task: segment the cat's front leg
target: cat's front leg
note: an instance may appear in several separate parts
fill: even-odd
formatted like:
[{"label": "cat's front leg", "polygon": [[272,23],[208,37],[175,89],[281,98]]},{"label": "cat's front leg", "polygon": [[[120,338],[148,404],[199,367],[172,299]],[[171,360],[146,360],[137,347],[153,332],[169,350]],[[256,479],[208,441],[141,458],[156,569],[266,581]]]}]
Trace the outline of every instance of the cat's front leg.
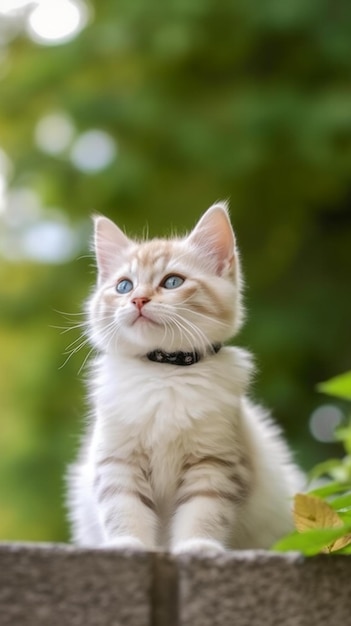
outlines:
[{"label": "cat's front leg", "polygon": [[172,530],[171,549],[177,553],[191,551],[211,553],[230,547],[230,539],[233,534],[241,507],[249,492],[250,486],[250,471],[246,464],[237,459],[228,458],[222,456],[205,456],[193,458],[184,464],[176,499]]},{"label": "cat's front leg", "polygon": [[138,549],[155,549],[158,523],[158,518],[151,488],[147,472],[143,466],[142,460],[138,458],[121,458],[114,454],[109,454],[98,458],[95,464],[94,492],[98,515],[104,538],[104,545],[114,547],[128,547]]}]

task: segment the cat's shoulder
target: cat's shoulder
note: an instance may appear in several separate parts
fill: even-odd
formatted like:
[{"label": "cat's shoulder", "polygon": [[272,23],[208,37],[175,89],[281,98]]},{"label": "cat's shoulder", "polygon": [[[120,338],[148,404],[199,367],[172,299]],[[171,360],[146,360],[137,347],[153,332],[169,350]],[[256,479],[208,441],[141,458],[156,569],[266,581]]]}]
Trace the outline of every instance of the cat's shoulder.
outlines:
[{"label": "cat's shoulder", "polygon": [[249,351],[243,348],[234,346],[224,346],[219,352],[213,360],[212,366],[209,371],[212,372],[213,376],[239,393],[245,393],[251,381],[255,368],[253,357]]},{"label": "cat's shoulder", "polygon": [[218,362],[222,367],[226,364],[240,369],[244,369],[250,373],[254,372],[255,365],[253,356],[248,350],[241,347],[233,346],[223,346],[218,355]]}]

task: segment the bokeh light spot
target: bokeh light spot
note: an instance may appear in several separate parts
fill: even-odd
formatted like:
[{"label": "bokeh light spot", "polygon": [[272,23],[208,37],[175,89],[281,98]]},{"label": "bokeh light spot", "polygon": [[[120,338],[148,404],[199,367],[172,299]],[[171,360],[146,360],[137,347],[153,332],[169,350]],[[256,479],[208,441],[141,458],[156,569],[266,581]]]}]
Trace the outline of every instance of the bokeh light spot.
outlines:
[{"label": "bokeh light spot", "polygon": [[80,170],[87,173],[95,173],[109,166],[116,156],[117,150],[115,142],[109,134],[100,130],[90,130],[80,135],[74,143],[71,153],[71,160],[75,167]]},{"label": "bokeh light spot", "polygon": [[31,39],[37,43],[47,45],[65,43],[73,38],[83,29],[87,22],[87,6],[80,0],[40,0],[28,17],[27,32]]},{"label": "bokeh light spot", "polygon": [[318,407],[311,415],[309,425],[311,433],[318,441],[326,443],[331,442],[335,440],[334,432],[336,427],[339,426],[343,419],[343,413],[337,406],[328,404]]},{"label": "bokeh light spot", "polygon": [[72,141],[74,134],[74,128],[73,124],[68,116],[62,113],[52,113],[41,118],[37,124],[35,130],[35,140],[37,145],[43,152],[54,155],[59,154],[68,148]]},{"label": "bokeh light spot", "polygon": [[0,0],[0,14],[7,15],[18,12],[20,10],[31,4],[32,4],[32,0]]},{"label": "bokeh light spot", "polygon": [[42,220],[31,226],[24,234],[22,241],[22,253],[24,257],[42,263],[62,263],[71,260],[77,252],[78,248],[77,238],[73,229],[67,224],[46,220]]},{"label": "bokeh light spot", "polygon": [[28,187],[16,187],[9,190],[7,194],[4,221],[10,228],[22,228],[33,221],[39,219],[41,211],[41,205],[39,196],[34,190]]}]

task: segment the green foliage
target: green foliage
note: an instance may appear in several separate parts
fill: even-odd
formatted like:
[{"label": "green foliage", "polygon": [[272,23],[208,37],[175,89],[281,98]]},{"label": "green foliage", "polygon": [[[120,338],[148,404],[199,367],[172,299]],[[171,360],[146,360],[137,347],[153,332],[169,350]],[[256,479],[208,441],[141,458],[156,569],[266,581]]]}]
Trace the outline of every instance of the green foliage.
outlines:
[{"label": "green foliage", "polygon": [[[279,541],[273,546],[273,550],[282,551],[297,550],[309,557],[322,551],[351,554],[351,419],[349,424],[336,430],[336,437],[343,444],[346,455],[339,459],[331,459],[316,465],[310,472],[310,481],[324,477],[322,486],[316,487],[308,492],[306,500],[311,496],[319,499],[320,505],[320,510],[318,514],[318,500],[317,501],[317,515],[306,515],[307,524],[303,522],[301,527],[301,510],[298,505],[298,501],[295,499],[294,513],[295,523],[297,530]],[[343,398],[347,400],[351,399],[351,373],[349,372],[318,385],[320,391]],[[314,529],[307,529],[312,522]],[[334,526],[326,529],[326,524]]]},{"label": "green foliage", "polygon": [[[335,377],[323,383],[320,383],[317,387],[318,390],[330,395],[342,398],[347,400],[351,400],[351,371]],[[344,441],[344,434],[342,439]]]},{"label": "green foliage", "polygon": [[[320,529],[306,531],[301,533],[295,532],[281,539],[274,545],[273,549],[281,552],[298,551],[302,553],[306,556],[312,556],[321,552],[327,545],[336,540],[343,537],[346,533],[351,531],[351,523],[350,522],[340,528]],[[345,548],[341,551],[346,554],[349,550]]]}]

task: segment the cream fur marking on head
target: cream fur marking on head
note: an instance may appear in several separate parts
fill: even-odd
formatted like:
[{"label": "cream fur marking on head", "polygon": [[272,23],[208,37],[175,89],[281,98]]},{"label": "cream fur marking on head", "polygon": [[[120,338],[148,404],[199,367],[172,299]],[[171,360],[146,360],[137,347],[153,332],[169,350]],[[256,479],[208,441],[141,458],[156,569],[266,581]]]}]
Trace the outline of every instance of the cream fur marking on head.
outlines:
[{"label": "cream fur marking on head", "polygon": [[265,411],[250,402],[247,393],[253,368],[250,356],[245,350],[222,345],[237,333],[243,320],[242,281],[238,251],[226,203],[220,202],[209,208],[188,236],[137,242],[129,238],[108,218],[96,216],[94,248],[98,267],[97,286],[87,305],[90,341],[100,354],[91,362],[90,397],[92,419],[77,462],[70,469],[68,480],[68,498],[73,540],[80,545],[144,548],[152,550],[162,548],[179,552],[191,550],[211,552],[228,548],[267,548],[292,528],[292,495],[301,488],[303,479],[279,430]]}]

